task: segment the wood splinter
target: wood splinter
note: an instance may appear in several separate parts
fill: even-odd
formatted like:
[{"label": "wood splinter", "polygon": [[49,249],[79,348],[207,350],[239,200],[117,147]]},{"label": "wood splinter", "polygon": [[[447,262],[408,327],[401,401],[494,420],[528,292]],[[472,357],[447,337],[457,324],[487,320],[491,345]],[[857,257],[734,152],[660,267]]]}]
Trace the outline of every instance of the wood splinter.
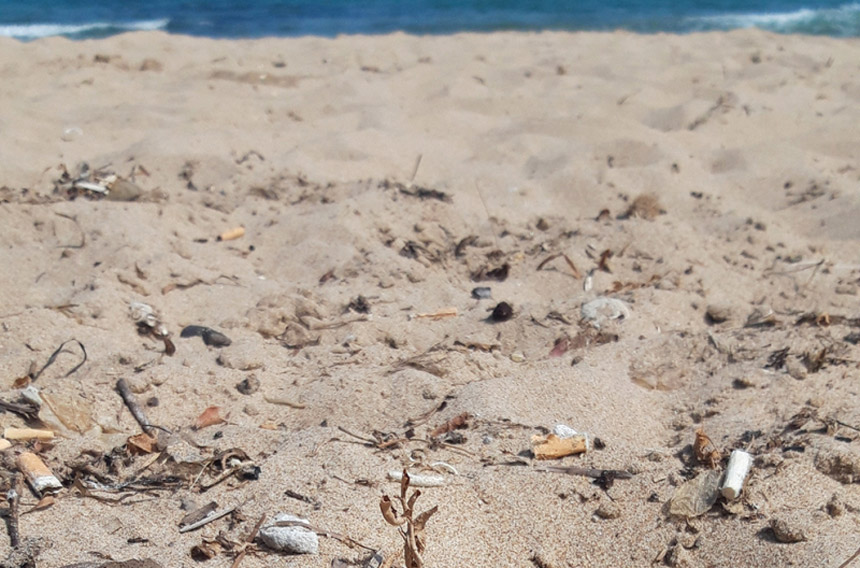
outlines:
[{"label": "wood splinter", "polygon": [[559,459],[566,456],[586,452],[588,448],[588,441],[586,436],[582,435],[578,435],[567,437],[560,437],[554,434],[549,434],[546,436],[534,435],[531,440],[533,447],[533,451],[536,459],[542,460],[553,459]]}]

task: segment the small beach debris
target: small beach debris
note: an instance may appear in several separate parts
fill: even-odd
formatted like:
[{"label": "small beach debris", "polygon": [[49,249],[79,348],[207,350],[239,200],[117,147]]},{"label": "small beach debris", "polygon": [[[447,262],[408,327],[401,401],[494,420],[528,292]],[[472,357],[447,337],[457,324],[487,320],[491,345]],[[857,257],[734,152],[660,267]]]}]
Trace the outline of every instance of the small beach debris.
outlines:
[{"label": "small beach debris", "polygon": [[636,197],[626,211],[619,217],[623,219],[632,218],[639,218],[647,220],[652,220],[661,214],[665,213],[657,197],[652,193],[643,193]]},{"label": "small beach debris", "polygon": [[799,515],[789,513],[775,517],[770,519],[770,527],[777,541],[784,543],[795,543],[805,541],[809,539],[807,524],[803,522]]},{"label": "small beach debris", "polygon": [[157,448],[157,439],[145,433],[142,433],[128,437],[126,441],[126,448],[129,454],[134,455],[144,455],[153,453]]},{"label": "small beach debris", "polygon": [[504,322],[510,320],[513,316],[513,308],[508,302],[499,302],[494,308],[490,316],[490,320],[497,323],[500,322]]},{"label": "small beach debris", "polygon": [[[415,489],[407,499],[407,495],[411,479],[405,469],[401,473],[400,495],[393,499],[384,494],[380,502],[380,509],[383,517],[388,524],[398,528],[398,531],[404,542],[404,556],[406,568],[424,568],[422,556],[426,548],[425,524],[438,511],[438,505],[416,516],[414,507],[421,492]],[[395,500],[400,506],[400,514],[395,507]]]},{"label": "small beach debris", "polygon": [[79,341],[75,339],[71,339],[62,343],[50,356],[47,361],[38,371],[29,374],[30,382],[35,382],[47,368],[51,366],[56,360],[59,355],[63,352],[66,345],[73,342],[77,344],[81,349],[83,357],[81,361],[63,375],[64,378],[69,376],[82,367],[87,360],[87,354],[84,345]]},{"label": "small beach debris", "polygon": [[628,319],[631,315],[631,311],[625,302],[614,298],[603,297],[599,297],[583,304],[581,308],[581,319],[591,322],[593,326],[599,329],[606,321],[616,319]]},{"label": "small beach debris", "polygon": [[729,500],[734,500],[739,496],[742,490],[745,479],[750,470],[752,463],[752,455],[742,450],[733,450],[730,456],[727,467],[724,481],[721,487],[721,492],[724,497]]},{"label": "small beach debris", "polygon": [[507,279],[510,270],[510,266],[507,262],[500,266],[489,270],[485,266],[472,273],[471,278],[474,281],[478,281],[493,280],[501,282]]},{"label": "small beach debris", "polygon": [[[414,473],[409,475],[410,485],[416,487],[437,487],[444,486],[446,482],[445,478],[441,475]],[[402,482],[404,472],[395,470],[387,472],[388,479],[397,482]]]},{"label": "small beach debris", "polygon": [[10,427],[4,429],[3,437],[7,440],[43,440],[41,441],[51,440],[55,437],[53,430],[25,428],[18,428]]},{"label": "small beach debris", "polygon": [[717,464],[723,457],[711,440],[705,433],[703,428],[698,428],[695,433],[695,439],[693,447],[695,455],[700,463],[704,464],[711,469],[715,468]]},{"label": "small beach debris", "polygon": [[453,431],[457,429],[464,429],[468,428],[468,420],[470,417],[469,413],[464,412],[450,419],[441,425],[432,430],[429,435],[432,439],[442,435]]},{"label": "small beach debris", "polygon": [[[314,555],[319,553],[319,536],[312,530],[303,525],[309,525],[309,521],[286,513],[278,513],[271,522],[259,529],[259,538],[266,546],[274,550],[295,554],[310,554]],[[291,526],[287,523],[298,523],[302,524]]]},{"label": "small beach debris", "polygon": [[563,253],[557,253],[552,255],[551,255],[545,259],[537,266],[536,270],[539,271],[543,269],[547,264],[556,259],[560,257],[564,258],[567,265],[570,269],[575,279],[582,279],[582,274],[567,254]]},{"label": "small beach debris", "polygon": [[669,514],[675,516],[689,518],[700,516],[709,510],[715,503],[719,494],[719,484],[723,474],[715,470],[709,470],[702,473],[678,487],[669,503]]},{"label": "small beach debris", "polygon": [[225,422],[225,420],[221,415],[221,408],[217,406],[210,406],[203,411],[197,418],[195,422],[194,429],[199,430],[209,426]]},{"label": "small beach debris", "polygon": [[18,456],[16,461],[19,471],[21,471],[37,495],[41,497],[45,494],[56,492],[63,488],[62,484],[40,457],[31,452],[24,452]]},{"label": "small beach debris", "polygon": [[132,415],[146,434],[153,435],[155,429],[146,416],[146,415],[133,392],[125,379],[121,378],[116,382],[116,388]]},{"label": "small beach debris", "polygon": [[550,357],[561,357],[570,349],[571,345],[571,340],[569,336],[565,335],[564,336],[557,338],[554,343],[553,347],[549,354]]},{"label": "small beach debris", "polygon": [[563,434],[551,433],[545,436],[537,435],[533,435],[531,439],[532,449],[536,459],[542,460],[553,459],[559,459],[571,455],[586,452],[589,445],[587,436],[571,430],[558,430]]},{"label": "small beach debris", "polygon": [[236,385],[236,389],[242,394],[247,395],[251,395],[258,391],[261,384],[259,378],[253,373],[252,373]]},{"label": "small beach debris", "polygon": [[165,354],[172,356],[175,352],[175,347],[169,337],[170,334],[167,328],[160,320],[151,306],[147,304],[139,302],[131,302],[129,306],[131,318],[137,323],[138,333],[145,336],[150,336],[163,342],[165,349]]},{"label": "small beach debris", "polygon": [[706,321],[711,324],[716,324],[723,323],[730,319],[732,315],[732,308],[727,304],[714,303],[716,304],[709,304],[706,309]]},{"label": "small beach debris", "polygon": [[475,287],[471,292],[471,296],[475,299],[491,299],[491,287]]},{"label": "small beach debris", "polygon": [[216,241],[225,241],[234,240],[242,237],[245,233],[245,228],[240,226],[225,231],[216,237]]},{"label": "small beach debris", "polygon": [[215,330],[208,327],[196,325],[189,325],[182,329],[179,336],[183,338],[194,337],[200,336],[207,346],[220,347],[229,346],[232,342],[230,338],[223,334]]},{"label": "small beach debris", "polygon": [[58,193],[63,192],[70,200],[82,195],[91,199],[106,199],[114,201],[134,201],[143,195],[143,190],[133,182],[120,177],[106,168],[92,169],[85,161],[78,165],[76,174],[71,174],[64,165],[60,166],[62,172],[59,178],[54,181],[54,190]]},{"label": "small beach debris", "polygon": [[458,309],[455,307],[450,307],[441,309],[435,312],[427,313],[419,313],[411,315],[411,318],[418,319],[428,319],[437,320],[450,317],[456,317],[458,314]]},{"label": "small beach debris", "polygon": [[773,310],[767,306],[762,306],[755,309],[748,317],[744,327],[772,327],[778,322]]},{"label": "small beach debris", "polygon": [[[183,525],[179,530],[180,533],[184,533],[193,531],[234,512],[239,506],[233,506],[218,512],[213,509],[206,512],[204,516],[198,520]],[[188,518],[187,514],[184,519]]]}]

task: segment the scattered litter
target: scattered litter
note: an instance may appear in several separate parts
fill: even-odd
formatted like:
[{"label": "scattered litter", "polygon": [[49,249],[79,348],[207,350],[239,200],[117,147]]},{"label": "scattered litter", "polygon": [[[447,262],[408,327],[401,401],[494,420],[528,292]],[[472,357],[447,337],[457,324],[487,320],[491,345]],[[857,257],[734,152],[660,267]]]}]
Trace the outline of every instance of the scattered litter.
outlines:
[{"label": "scattered litter", "polygon": [[50,430],[40,429],[7,427],[4,430],[3,438],[7,440],[52,440],[54,437],[54,432]]},{"label": "scattered litter", "polygon": [[669,503],[669,514],[675,516],[689,518],[700,516],[709,510],[715,503],[719,494],[719,484],[723,474],[715,470],[708,470],[681,485],[675,492]]},{"label": "scattered litter", "polygon": [[317,533],[304,526],[284,526],[278,524],[294,522],[307,525],[310,521],[285,513],[278,513],[270,523],[262,527],[259,531],[259,537],[266,546],[274,550],[296,554],[319,554],[319,539]]},{"label": "scattered litter", "polygon": [[456,317],[458,314],[458,309],[455,307],[451,307],[447,308],[444,308],[435,312],[429,313],[419,313],[410,315],[410,319],[428,319],[437,320],[449,317]]},{"label": "scattered litter", "polygon": [[[446,485],[446,478],[440,475],[426,474],[414,473],[416,474],[408,474],[408,477],[412,486],[419,487],[440,487]],[[393,470],[388,472],[388,479],[397,482],[402,482],[404,474],[405,472]]]},{"label": "scattered litter", "polygon": [[513,309],[511,305],[506,302],[499,302],[494,308],[490,316],[490,320],[494,322],[504,322],[510,320],[513,316]]},{"label": "scattered litter", "polygon": [[208,327],[195,325],[191,325],[184,327],[179,336],[183,338],[200,336],[207,346],[222,347],[231,345],[232,341],[225,335],[215,330]]},{"label": "scattered litter", "polygon": [[[82,195],[92,199],[106,199],[114,201],[134,201],[141,197],[144,193],[142,189],[134,183],[119,176],[105,168],[91,170],[87,162],[82,162],[78,167],[77,173],[73,175],[69,173],[65,166],[61,166],[62,172],[59,178],[53,182],[55,192],[65,194],[70,200]],[[66,129],[73,134],[81,131],[76,128]]]},{"label": "scattered litter", "polygon": [[37,495],[42,496],[47,493],[52,493],[64,488],[59,480],[42,460],[36,454],[29,452],[24,452],[17,457],[17,464],[18,468],[24,475]]},{"label": "scattered litter", "polygon": [[153,337],[163,342],[165,349],[165,354],[171,357],[175,352],[175,346],[169,338],[170,333],[167,328],[160,320],[151,306],[147,304],[138,302],[129,303],[130,315],[137,325],[139,334]]},{"label": "scattered litter", "polygon": [[593,327],[600,328],[606,321],[614,319],[628,319],[631,315],[630,309],[625,302],[617,299],[605,297],[600,297],[583,304],[581,308],[581,313],[582,319],[592,322]]},{"label": "scattered litter", "polygon": [[739,496],[742,490],[745,479],[750,470],[752,463],[752,455],[742,450],[733,450],[730,456],[725,475],[725,479],[721,487],[721,493],[726,499],[733,500]]},{"label": "scattered litter", "polygon": [[225,241],[234,240],[242,237],[245,233],[245,228],[240,226],[225,231],[218,235],[216,239],[218,241]]},{"label": "scattered litter", "polygon": [[475,299],[491,299],[491,287],[475,287],[471,292],[472,297]]},{"label": "scattered litter", "polygon": [[531,441],[535,458],[540,460],[553,459],[559,459],[563,457],[588,451],[588,436],[576,433],[566,437],[562,437],[554,433],[545,436],[537,435],[532,436]]}]

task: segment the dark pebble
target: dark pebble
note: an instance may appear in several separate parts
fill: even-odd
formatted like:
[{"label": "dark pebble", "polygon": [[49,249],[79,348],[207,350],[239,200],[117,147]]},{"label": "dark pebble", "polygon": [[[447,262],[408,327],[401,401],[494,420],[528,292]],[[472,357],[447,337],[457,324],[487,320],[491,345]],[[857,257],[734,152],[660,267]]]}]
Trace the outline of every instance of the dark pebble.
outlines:
[{"label": "dark pebble", "polygon": [[506,302],[501,302],[496,305],[492,312],[491,316],[491,320],[495,322],[502,322],[507,321],[513,317],[513,310],[510,304]]},{"label": "dark pebble", "polygon": [[474,299],[491,299],[491,287],[477,287],[472,290],[471,294]]},{"label": "dark pebble", "polygon": [[191,325],[184,328],[180,333],[180,337],[184,338],[200,336],[205,344],[210,346],[219,347],[229,346],[232,342],[227,336],[215,330],[204,326]]},{"label": "dark pebble", "polygon": [[247,395],[251,395],[258,391],[260,387],[260,382],[256,375],[252,374],[236,385],[237,390],[242,394]]}]

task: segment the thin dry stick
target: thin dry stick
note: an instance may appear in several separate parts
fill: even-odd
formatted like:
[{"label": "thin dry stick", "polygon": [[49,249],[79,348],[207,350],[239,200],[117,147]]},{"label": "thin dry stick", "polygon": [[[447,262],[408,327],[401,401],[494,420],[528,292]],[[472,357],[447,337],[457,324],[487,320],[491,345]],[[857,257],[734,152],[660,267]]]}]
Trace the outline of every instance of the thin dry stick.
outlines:
[{"label": "thin dry stick", "polygon": [[265,512],[260,518],[246,539],[243,548],[232,564],[230,568],[238,568],[247,553],[248,547],[254,540],[266,517]]},{"label": "thin dry stick", "polygon": [[84,345],[79,341],[75,339],[71,339],[64,342],[53,352],[44,366],[31,377],[31,381],[35,381],[50,365],[54,363],[58,355],[62,351],[66,344],[73,342],[77,343],[81,348],[83,355],[83,360],[70,370],[63,376],[64,378],[69,376],[79,369],[87,360],[87,354]]},{"label": "thin dry stick", "polygon": [[116,388],[128,408],[135,419],[140,425],[144,432],[151,435],[154,428],[146,416],[143,410],[125,379],[122,378],[117,381]]},{"label": "thin dry stick", "polygon": [[231,513],[236,510],[239,506],[234,506],[217,513],[212,514],[195,523],[183,527],[178,531],[181,533],[189,532],[197,529],[223,517]]},{"label": "thin dry stick", "polygon": [[9,503],[9,510],[7,522],[11,548],[16,549],[20,546],[19,517],[19,508],[22,477],[21,472],[16,472],[13,476],[10,488],[6,496]]},{"label": "thin dry stick", "polygon": [[860,556],[860,548],[858,548],[858,550],[847,560],[842,564],[838,567],[840,568],[844,568],[848,566],[851,562]]}]

